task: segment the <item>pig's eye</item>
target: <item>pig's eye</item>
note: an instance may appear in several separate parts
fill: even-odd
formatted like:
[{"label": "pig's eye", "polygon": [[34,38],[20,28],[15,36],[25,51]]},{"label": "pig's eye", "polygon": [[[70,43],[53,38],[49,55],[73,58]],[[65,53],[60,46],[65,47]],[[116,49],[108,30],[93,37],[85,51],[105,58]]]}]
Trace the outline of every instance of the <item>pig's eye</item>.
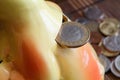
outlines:
[{"label": "pig's eye", "polygon": [[0,60],[0,65],[3,61],[4,60]]}]

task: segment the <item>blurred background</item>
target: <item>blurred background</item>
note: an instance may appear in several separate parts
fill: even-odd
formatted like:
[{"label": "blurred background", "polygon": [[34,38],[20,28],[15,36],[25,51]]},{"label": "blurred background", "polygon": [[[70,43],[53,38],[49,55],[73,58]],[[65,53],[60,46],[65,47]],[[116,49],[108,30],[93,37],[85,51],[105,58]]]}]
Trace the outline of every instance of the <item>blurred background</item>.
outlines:
[{"label": "blurred background", "polygon": [[90,6],[97,5],[106,15],[110,17],[114,17],[120,20],[120,10],[119,12],[120,8],[120,0],[52,0],[52,1],[57,3],[62,9],[65,14],[72,20],[74,20],[79,17],[83,15],[82,12],[85,8]]}]

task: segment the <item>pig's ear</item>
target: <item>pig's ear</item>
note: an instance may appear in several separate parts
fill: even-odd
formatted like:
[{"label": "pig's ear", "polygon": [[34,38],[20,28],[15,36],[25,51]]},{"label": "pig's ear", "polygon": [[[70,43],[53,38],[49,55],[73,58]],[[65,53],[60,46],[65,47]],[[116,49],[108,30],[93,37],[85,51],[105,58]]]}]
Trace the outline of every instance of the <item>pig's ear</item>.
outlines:
[{"label": "pig's ear", "polygon": [[[62,18],[63,14],[63,13],[61,9],[56,3],[49,1],[45,1],[50,9],[52,16],[53,14],[54,21],[55,19],[59,26],[60,24],[61,26],[62,22],[63,16]],[[55,22],[55,24],[56,24],[56,23]]]}]

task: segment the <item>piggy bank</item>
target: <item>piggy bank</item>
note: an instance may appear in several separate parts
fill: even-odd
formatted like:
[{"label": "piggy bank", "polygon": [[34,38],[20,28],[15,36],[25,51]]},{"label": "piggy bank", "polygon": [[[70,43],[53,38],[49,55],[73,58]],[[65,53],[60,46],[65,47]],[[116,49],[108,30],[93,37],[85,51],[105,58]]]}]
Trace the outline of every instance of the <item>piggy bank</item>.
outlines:
[{"label": "piggy bank", "polygon": [[62,24],[63,19],[66,19],[63,21],[70,21],[63,13],[60,7],[54,3],[49,1],[39,0],[1,0],[0,3],[0,19],[1,23],[0,30],[0,61],[0,80],[104,80],[104,70],[97,57],[96,53],[92,47],[89,42],[88,42],[82,46],[75,48],[63,48],[59,46],[55,40],[56,37]]}]

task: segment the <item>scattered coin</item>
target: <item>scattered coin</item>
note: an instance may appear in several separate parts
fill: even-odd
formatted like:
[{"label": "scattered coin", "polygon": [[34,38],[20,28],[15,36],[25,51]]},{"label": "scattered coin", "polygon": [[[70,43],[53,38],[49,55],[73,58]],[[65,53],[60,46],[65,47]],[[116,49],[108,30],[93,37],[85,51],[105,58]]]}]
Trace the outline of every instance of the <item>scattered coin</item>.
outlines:
[{"label": "scattered coin", "polygon": [[95,20],[102,19],[100,18],[104,17],[104,15],[102,11],[96,6],[92,6],[87,8],[83,11],[84,13],[84,14],[88,19]]},{"label": "scattered coin", "polygon": [[97,44],[102,40],[103,36],[98,32],[91,32],[90,43],[95,44]]},{"label": "scattered coin", "polygon": [[112,18],[108,18],[106,19],[100,24],[99,28],[102,33],[107,36],[109,36],[113,35],[117,32],[120,25],[120,24],[116,19]]},{"label": "scattered coin", "polygon": [[89,20],[88,19],[83,17],[80,17],[75,20],[75,21],[81,23],[81,24],[85,24],[89,22]]},{"label": "scattered coin", "polygon": [[92,32],[97,32],[98,31],[99,23],[95,21],[90,21],[84,25]]},{"label": "scattered coin", "polygon": [[119,52],[111,52],[104,48],[102,44],[101,49],[102,47],[102,54],[108,57],[113,57],[119,55]]},{"label": "scattered coin", "polygon": [[103,20],[109,22],[116,24],[114,25],[117,26],[119,29],[120,25],[120,22],[115,18],[107,18]]},{"label": "scattered coin", "polygon": [[113,52],[117,52],[120,51],[120,34],[119,36],[113,35],[115,36],[109,36],[103,39],[103,44],[106,49]]},{"label": "scattered coin", "polygon": [[99,59],[101,63],[104,67],[105,68],[105,72],[108,72],[110,68],[111,61],[105,56],[101,54],[99,55]]},{"label": "scattered coin", "polygon": [[115,65],[116,69],[120,72],[120,55],[116,57],[115,60]]},{"label": "scattered coin", "polygon": [[113,60],[110,66],[111,71],[116,77],[120,77],[120,73],[116,68]]},{"label": "scattered coin", "polygon": [[89,30],[85,27],[83,27],[85,26],[81,24],[76,22],[67,22],[63,23],[59,32],[56,38],[56,42],[60,45],[64,47],[68,47],[72,48],[81,46],[88,42],[89,38],[90,38],[90,34]]}]

